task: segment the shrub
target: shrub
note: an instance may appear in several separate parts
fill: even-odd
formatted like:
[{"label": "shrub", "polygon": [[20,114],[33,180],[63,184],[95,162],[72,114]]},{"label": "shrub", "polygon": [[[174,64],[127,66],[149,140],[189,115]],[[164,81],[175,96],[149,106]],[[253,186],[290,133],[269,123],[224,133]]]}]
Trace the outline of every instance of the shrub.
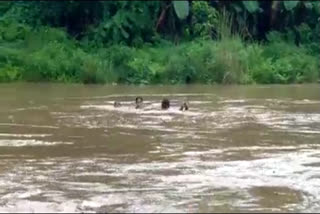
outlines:
[{"label": "shrub", "polygon": [[[28,32],[23,40],[19,39],[12,41],[2,41],[0,48],[0,81],[4,82],[20,80],[34,81],[75,82],[88,83],[127,83],[131,84],[176,83],[217,83],[230,84],[269,83],[292,83],[315,82],[319,77],[319,62],[316,56],[312,55],[307,46],[297,46],[291,42],[286,42],[282,35],[277,33],[270,33],[268,37],[270,41],[264,44],[246,43],[236,34],[224,34],[230,36],[222,37],[217,41],[202,39],[197,39],[191,42],[182,43],[176,46],[169,42],[160,43],[152,47],[146,45],[138,49],[122,45],[114,45],[106,47],[91,46],[87,49],[85,44],[80,45],[75,41],[68,38],[63,30],[42,27],[33,32]],[[39,33],[39,39],[34,38]]]},{"label": "shrub", "polygon": [[19,67],[11,65],[12,64],[7,64],[2,67],[0,67],[0,82],[9,82],[13,81],[20,80],[21,76],[21,72]]}]

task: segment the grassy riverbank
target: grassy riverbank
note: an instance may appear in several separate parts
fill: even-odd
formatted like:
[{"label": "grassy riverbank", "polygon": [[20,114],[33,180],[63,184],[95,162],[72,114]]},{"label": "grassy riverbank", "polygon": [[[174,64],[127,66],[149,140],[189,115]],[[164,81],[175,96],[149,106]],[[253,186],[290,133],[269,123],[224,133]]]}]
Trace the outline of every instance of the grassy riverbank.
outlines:
[{"label": "grassy riverbank", "polygon": [[314,54],[306,47],[300,47],[278,38],[270,38],[270,41],[264,44],[259,44],[255,42],[243,42],[238,36],[217,41],[200,39],[175,45],[169,42],[163,42],[153,45],[145,45],[141,48],[137,48],[120,45],[114,45],[102,48],[93,48],[67,38],[66,34],[59,30],[46,28],[39,33],[39,38],[34,35],[13,43],[5,43],[0,46],[0,82],[17,81],[42,81],[96,83],[130,83],[134,84],[179,83],[221,83],[225,84],[234,83],[244,84],[257,83],[292,83],[315,82],[319,77],[319,61],[318,56]]},{"label": "grassy riverbank", "polygon": [[[152,41],[133,39],[134,44],[118,41],[110,40],[97,37],[98,33],[88,33],[80,39],[60,28],[42,24],[33,25],[19,21],[13,9],[20,7],[13,5],[11,14],[9,8],[6,17],[0,20],[0,82],[24,81],[43,82],[116,83],[141,84],[178,84],[182,83],[227,84],[250,84],[259,83],[268,84],[279,83],[283,84],[317,82],[320,76],[319,61],[320,48],[315,36],[319,29],[319,24],[315,30],[303,23],[292,31],[283,32],[273,31],[266,33],[266,39],[260,40],[243,36],[240,31],[233,30],[232,20],[225,16],[218,16],[214,9],[205,4],[194,2],[192,12],[207,15],[206,22],[202,23],[195,15],[197,22],[193,30],[201,29],[199,35],[191,38],[184,36],[177,42],[154,33]],[[213,39],[210,31],[209,35],[200,36],[207,31],[206,27],[211,23],[209,18],[215,16],[212,27],[218,35]],[[292,32],[299,32],[299,44],[297,44]],[[184,29],[191,30],[190,26]],[[141,4],[134,6],[140,8]],[[20,18],[27,15],[19,15]]]}]

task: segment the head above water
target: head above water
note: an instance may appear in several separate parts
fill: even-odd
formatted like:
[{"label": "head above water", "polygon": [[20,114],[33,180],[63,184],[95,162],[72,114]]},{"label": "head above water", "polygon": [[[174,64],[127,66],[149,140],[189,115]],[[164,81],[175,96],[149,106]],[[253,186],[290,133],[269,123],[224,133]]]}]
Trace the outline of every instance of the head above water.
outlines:
[{"label": "head above water", "polygon": [[117,101],[114,102],[114,107],[120,107],[121,105],[121,103]]},{"label": "head above water", "polygon": [[135,100],[136,104],[141,103],[143,102],[143,98],[140,96],[138,96],[138,98],[137,96]]},{"label": "head above water", "polygon": [[135,100],[136,104],[136,108],[141,108],[142,107],[143,99],[141,96],[138,96],[138,98],[137,96]]},{"label": "head above water", "polygon": [[168,109],[170,107],[170,103],[169,99],[165,98],[164,98],[161,103],[161,108],[164,109]]},{"label": "head above water", "polygon": [[183,103],[180,108],[180,111],[185,111],[189,109],[189,107],[187,103],[188,102],[183,102]]}]

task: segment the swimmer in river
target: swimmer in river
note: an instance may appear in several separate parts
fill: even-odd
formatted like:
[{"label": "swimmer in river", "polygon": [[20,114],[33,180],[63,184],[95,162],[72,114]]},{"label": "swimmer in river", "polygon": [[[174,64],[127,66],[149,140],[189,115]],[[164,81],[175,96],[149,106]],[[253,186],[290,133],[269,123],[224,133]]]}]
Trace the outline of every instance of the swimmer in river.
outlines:
[{"label": "swimmer in river", "polygon": [[121,107],[121,103],[117,101],[114,102],[114,107],[117,108],[117,107]]},{"label": "swimmer in river", "polygon": [[166,110],[170,107],[170,101],[166,98],[164,98],[161,103],[161,109]]},{"label": "swimmer in river", "polygon": [[182,111],[187,111],[189,108],[188,104],[186,103],[188,102],[183,102],[183,103],[180,108],[179,110]]},{"label": "swimmer in river", "polygon": [[135,108],[137,109],[142,108],[143,100],[143,98],[139,96],[137,98],[136,96],[135,103],[136,103],[136,107]]}]

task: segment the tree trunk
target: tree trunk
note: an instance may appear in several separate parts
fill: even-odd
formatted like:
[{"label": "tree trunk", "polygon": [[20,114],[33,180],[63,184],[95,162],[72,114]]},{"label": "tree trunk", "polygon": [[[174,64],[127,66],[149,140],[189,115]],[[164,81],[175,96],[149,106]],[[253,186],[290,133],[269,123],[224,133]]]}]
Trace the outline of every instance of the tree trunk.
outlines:
[{"label": "tree trunk", "polygon": [[280,2],[278,1],[272,1],[271,11],[269,12],[271,12],[270,17],[270,29],[273,29],[275,26],[276,20],[278,16],[278,11],[280,6]]},{"label": "tree trunk", "polygon": [[164,25],[165,19],[167,12],[168,9],[170,8],[171,4],[169,4],[165,6],[162,11],[158,19],[156,26],[156,30],[158,33],[159,28],[160,28]]}]

